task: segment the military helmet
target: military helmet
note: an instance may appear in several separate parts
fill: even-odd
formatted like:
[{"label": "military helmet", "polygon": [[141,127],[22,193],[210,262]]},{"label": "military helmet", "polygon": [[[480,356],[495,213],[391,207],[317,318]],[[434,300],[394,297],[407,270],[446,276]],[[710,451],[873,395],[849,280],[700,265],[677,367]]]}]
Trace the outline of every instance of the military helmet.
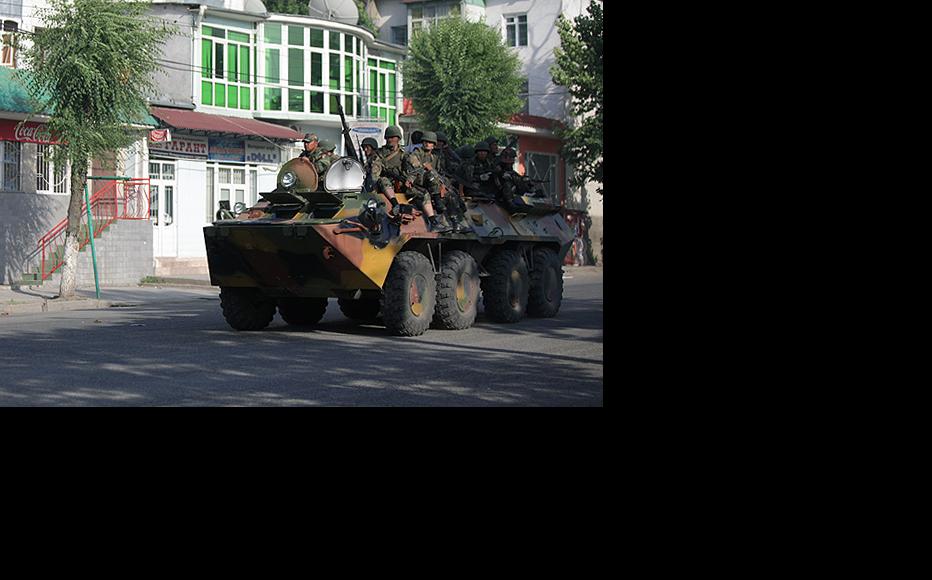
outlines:
[{"label": "military helmet", "polygon": [[322,151],[326,152],[330,151],[334,151],[335,147],[334,143],[326,139],[319,141],[319,147]]},{"label": "military helmet", "polygon": [[484,141],[479,141],[474,147],[475,152],[477,153],[480,151],[484,151],[489,152],[490,148],[488,142]]},{"label": "military helmet", "polygon": [[307,143],[308,142],[313,142],[318,141],[318,137],[316,134],[312,133],[306,133],[303,138],[303,142]]},{"label": "military helmet", "polygon": [[498,142],[498,138],[493,136],[488,136],[485,141],[487,144],[492,145],[493,143],[497,144]]},{"label": "military helmet", "polygon": [[436,132],[437,141],[448,142],[448,138],[447,137],[443,132],[439,131]]},{"label": "military helmet", "polygon": [[390,137],[395,137],[402,138],[402,133],[400,127],[393,125],[387,127],[385,131],[384,136],[386,139]]},{"label": "military helmet", "polygon": [[456,149],[456,152],[461,158],[466,159],[473,158],[475,153],[472,145],[467,145],[460,146],[460,147]]},{"label": "military helmet", "polygon": [[431,142],[435,144],[437,143],[437,134],[431,131],[427,131],[422,133],[421,140],[423,142]]},{"label": "military helmet", "polygon": [[516,151],[511,147],[507,147],[499,154],[499,158],[502,159],[508,158],[514,160],[516,156]]},{"label": "military helmet", "polygon": [[374,138],[370,137],[367,137],[362,141],[361,146],[365,146],[368,145],[372,147],[374,149],[378,149],[379,147],[378,143]]}]

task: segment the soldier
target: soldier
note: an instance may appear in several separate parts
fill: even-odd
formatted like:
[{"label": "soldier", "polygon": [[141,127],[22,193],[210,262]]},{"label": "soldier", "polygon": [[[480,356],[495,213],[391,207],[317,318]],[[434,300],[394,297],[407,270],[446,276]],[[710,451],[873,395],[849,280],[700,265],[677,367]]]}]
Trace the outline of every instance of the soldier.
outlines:
[{"label": "soldier", "polygon": [[410,138],[410,143],[406,145],[404,149],[405,153],[410,153],[422,146],[422,138],[423,132],[419,130],[416,130],[411,133]]},{"label": "soldier", "polygon": [[493,172],[493,181],[498,191],[498,199],[511,214],[525,212],[530,206],[521,196],[527,192],[530,181],[519,174],[513,168],[515,157],[515,150],[508,146],[501,153],[498,166]]},{"label": "soldier", "polygon": [[439,131],[436,133],[437,137],[438,171],[443,175],[450,175],[455,173],[462,162],[461,158],[453,149],[449,147],[447,138],[445,134]]},{"label": "soldier", "polygon": [[377,190],[387,198],[391,205],[391,216],[399,216],[399,203],[396,198],[395,191],[395,182],[401,182],[403,174],[402,169],[403,152],[400,147],[401,129],[394,125],[386,128],[384,135],[387,144],[376,151],[370,167],[371,177]]},{"label": "soldier", "polygon": [[333,155],[335,148],[335,143],[325,139],[319,142],[318,151],[317,155],[310,157],[313,163],[317,172],[319,180],[319,187],[322,187],[323,178],[327,170],[334,160]]},{"label": "soldier", "polygon": [[486,140],[487,145],[488,143],[490,153],[489,157],[493,160],[493,164],[497,162],[497,159],[499,155],[499,142],[497,138],[493,136],[489,136]]},{"label": "soldier", "polygon": [[[445,196],[441,199],[444,209],[440,212],[446,214],[457,233],[470,230],[466,216],[467,208],[454,181],[458,182],[460,167],[463,161],[458,154],[449,147],[446,135],[440,131],[436,132],[437,144],[435,151],[437,159],[437,170],[441,177],[443,185],[446,189]],[[434,205],[439,207],[435,200]]]},{"label": "soldier", "polygon": [[487,141],[479,141],[474,148],[474,157],[463,172],[464,179],[468,180],[474,190],[474,194],[479,193],[484,197],[495,198],[497,193],[497,188],[492,177],[492,172],[495,166],[489,157],[490,151]]},{"label": "soldier", "polygon": [[409,197],[415,196],[419,197],[425,215],[430,226],[430,230],[439,233],[448,233],[455,229],[436,214],[431,198],[439,200],[440,196],[440,177],[436,170],[437,156],[433,153],[433,149],[436,144],[436,134],[432,132],[424,132],[421,138],[422,146],[412,152],[405,155],[403,161],[403,174]]},{"label": "soldier", "polygon": [[318,146],[318,136],[313,133],[308,133],[304,135],[303,144],[304,150],[298,157],[314,159],[312,157],[315,153]]},{"label": "soldier", "polygon": [[366,137],[361,144],[362,149],[365,156],[365,166],[366,176],[364,184],[365,191],[370,191],[376,188],[375,182],[372,177],[372,166],[378,151],[378,143],[373,137]]}]

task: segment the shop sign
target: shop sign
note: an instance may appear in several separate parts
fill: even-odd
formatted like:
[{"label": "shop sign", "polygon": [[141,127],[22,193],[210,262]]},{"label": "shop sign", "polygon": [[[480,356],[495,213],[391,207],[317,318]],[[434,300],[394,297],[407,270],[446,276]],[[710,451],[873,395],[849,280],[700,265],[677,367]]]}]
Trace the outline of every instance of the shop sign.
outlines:
[{"label": "shop sign", "polygon": [[246,157],[245,142],[242,140],[214,138],[209,138],[208,158],[212,160],[226,161],[244,162]]},{"label": "shop sign", "polygon": [[380,146],[384,145],[384,132],[388,125],[386,122],[372,122],[358,121],[350,124],[350,133],[355,147],[359,147],[363,139],[368,137],[372,137],[378,142]]},{"label": "shop sign", "polygon": [[280,150],[278,146],[271,144],[250,142],[246,142],[245,150],[246,162],[249,163],[279,165],[281,157]]},{"label": "shop sign", "polygon": [[54,144],[58,143],[57,139],[53,138],[48,128],[47,124],[34,122],[25,122],[21,123],[15,120],[0,119],[0,140],[14,141],[43,144]]},{"label": "shop sign", "polygon": [[155,155],[171,157],[194,158],[206,158],[208,154],[208,138],[185,136],[183,137],[173,136],[170,141],[160,142],[149,142],[150,156]]},{"label": "shop sign", "polygon": [[165,142],[169,142],[172,140],[170,130],[168,129],[157,129],[149,131],[149,139],[150,143],[154,142],[159,143]]}]

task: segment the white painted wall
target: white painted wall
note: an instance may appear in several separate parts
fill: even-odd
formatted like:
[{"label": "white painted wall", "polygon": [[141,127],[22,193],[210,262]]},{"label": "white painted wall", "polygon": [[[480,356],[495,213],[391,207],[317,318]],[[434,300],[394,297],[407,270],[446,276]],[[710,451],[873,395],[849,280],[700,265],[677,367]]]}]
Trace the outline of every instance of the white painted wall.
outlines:
[{"label": "white painted wall", "polygon": [[202,228],[206,225],[207,205],[206,164],[202,161],[178,159],[176,163],[175,221],[177,236],[177,257],[206,257]]}]

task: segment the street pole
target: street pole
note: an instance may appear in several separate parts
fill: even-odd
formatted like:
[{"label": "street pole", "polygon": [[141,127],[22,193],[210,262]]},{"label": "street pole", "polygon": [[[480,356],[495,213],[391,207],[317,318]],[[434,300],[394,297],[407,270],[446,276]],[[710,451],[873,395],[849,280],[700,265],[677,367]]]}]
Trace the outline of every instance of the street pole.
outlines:
[{"label": "street pole", "polygon": [[87,183],[86,180],[84,188],[84,193],[89,229],[89,236],[92,252],[92,259],[95,281],[96,298],[100,300],[100,293],[95,244],[94,241],[94,229],[93,220],[89,198]]}]

